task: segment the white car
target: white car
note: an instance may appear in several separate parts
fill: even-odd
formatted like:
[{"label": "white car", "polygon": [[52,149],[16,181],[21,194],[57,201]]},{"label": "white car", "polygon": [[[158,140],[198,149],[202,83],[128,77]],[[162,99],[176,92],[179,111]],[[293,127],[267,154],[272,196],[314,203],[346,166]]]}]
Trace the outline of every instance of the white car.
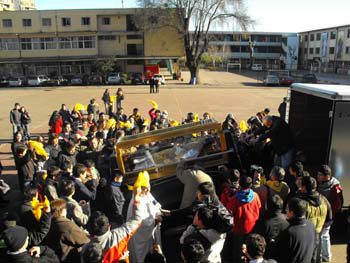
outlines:
[{"label": "white car", "polygon": [[120,75],[120,73],[110,73],[108,76],[107,81],[108,85],[122,84],[122,79]]},{"label": "white car", "polygon": [[264,85],[267,86],[278,86],[280,84],[280,80],[278,76],[274,75],[267,75],[265,79],[264,80]]},{"label": "white car", "polygon": [[164,76],[159,74],[155,74],[154,76],[153,74],[153,79],[157,80],[161,83],[159,84],[165,85],[165,80]]},{"label": "white car", "polygon": [[28,79],[28,86],[39,86],[43,85],[49,81],[49,78],[45,75],[38,75],[40,76],[30,77]]},{"label": "white car", "polygon": [[254,71],[262,71],[263,70],[263,66],[260,64],[253,64],[252,69]]},{"label": "white car", "polygon": [[12,87],[18,87],[23,85],[23,82],[21,78],[10,78],[9,82],[9,86]]}]

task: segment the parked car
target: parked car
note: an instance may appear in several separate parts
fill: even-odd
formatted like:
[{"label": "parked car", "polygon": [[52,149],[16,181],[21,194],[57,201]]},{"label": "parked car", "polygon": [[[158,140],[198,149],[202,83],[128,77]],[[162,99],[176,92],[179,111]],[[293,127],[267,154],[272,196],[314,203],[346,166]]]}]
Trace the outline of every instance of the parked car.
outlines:
[{"label": "parked car", "polygon": [[253,64],[252,66],[252,70],[255,71],[262,71],[263,69],[263,68],[262,64]]},{"label": "parked car", "polygon": [[9,86],[9,78],[5,77],[0,77],[0,87],[5,87]]},{"label": "parked car", "polygon": [[303,77],[302,82],[305,83],[317,83],[318,79],[317,81],[317,78],[315,74],[305,74]]},{"label": "parked car", "polygon": [[91,85],[103,85],[103,80],[101,76],[99,75],[92,75],[88,77],[88,84]]},{"label": "parked car", "polygon": [[122,79],[120,73],[110,73],[108,76],[107,80],[107,84],[110,85],[122,84]]},{"label": "parked car", "polygon": [[283,86],[289,86],[295,82],[293,78],[288,76],[289,77],[281,77],[280,80],[280,85]]},{"label": "parked car", "polygon": [[83,78],[80,76],[75,76],[71,79],[70,84],[73,85],[83,85]]},{"label": "parked car", "polygon": [[280,84],[280,82],[279,78],[275,75],[267,75],[265,79],[264,80],[264,85],[267,86],[276,86]]},{"label": "parked car", "polygon": [[165,79],[163,75],[159,74],[155,74],[154,76],[153,74],[153,79],[158,80],[159,80],[160,84],[165,85]]},{"label": "parked car", "polygon": [[38,75],[40,76],[29,77],[28,80],[28,86],[42,86],[47,84],[49,80],[49,78],[45,75]]},{"label": "parked car", "polygon": [[145,78],[143,74],[144,73],[138,72],[134,73],[132,75],[132,84],[134,85],[145,84]]},{"label": "parked car", "polygon": [[24,78],[16,77],[12,77],[14,78],[10,78],[8,84],[11,87],[19,87],[24,85]]},{"label": "parked car", "polygon": [[47,83],[47,85],[52,86],[57,86],[68,85],[68,83],[69,83],[67,79],[62,76],[57,76],[50,78],[50,79]]}]

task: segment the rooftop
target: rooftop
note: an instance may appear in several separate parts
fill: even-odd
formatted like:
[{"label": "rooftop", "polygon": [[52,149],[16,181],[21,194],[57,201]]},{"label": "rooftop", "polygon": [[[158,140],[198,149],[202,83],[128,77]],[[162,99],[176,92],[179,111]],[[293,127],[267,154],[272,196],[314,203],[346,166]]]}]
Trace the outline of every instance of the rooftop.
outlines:
[{"label": "rooftop", "polygon": [[296,84],[292,84],[292,90],[298,91],[304,93],[328,99],[335,100],[350,101],[350,84],[349,86],[345,85],[339,85],[317,84],[310,84],[294,83]]}]

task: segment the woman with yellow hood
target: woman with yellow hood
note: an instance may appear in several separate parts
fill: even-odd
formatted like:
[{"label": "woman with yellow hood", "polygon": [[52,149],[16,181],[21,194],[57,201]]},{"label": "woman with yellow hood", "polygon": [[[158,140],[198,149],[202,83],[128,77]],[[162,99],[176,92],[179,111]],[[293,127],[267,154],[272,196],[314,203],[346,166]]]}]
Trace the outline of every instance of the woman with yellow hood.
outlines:
[{"label": "woman with yellow hood", "polygon": [[[129,246],[130,256],[131,262],[136,263],[143,263],[145,258],[147,254],[153,246],[154,243],[161,245],[161,241],[160,224],[161,220],[160,213],[161,205],[158,203],[150,192],[150,178],[148,172],[144,171],[139,173],[136,181],[133,188],[135,191],[139,191],[141,188],[141,193],[139,201],[142,208],[142,222],[140,227],[132,238],[129,242]],[[127,217],[127,221],[134,216],[134,211],[133,207],[134,201],[134,196],[129,203]]]}]

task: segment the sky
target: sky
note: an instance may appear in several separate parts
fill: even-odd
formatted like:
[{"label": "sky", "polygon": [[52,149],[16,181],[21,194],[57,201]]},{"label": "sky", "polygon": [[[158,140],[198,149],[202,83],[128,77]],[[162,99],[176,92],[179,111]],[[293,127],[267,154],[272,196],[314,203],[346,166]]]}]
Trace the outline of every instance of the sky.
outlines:
[{"label": "sky", "polygon": [[[348,24],[350,24],[350,17],[349,13],[350,7],[350,0],[245,0],[248,13],[255,21],[255,25],[249,30],[264,32],[299,32]],[[121,0],[36,0],[37,9],[64,9],[87,8],[122,8]],[[124,0],[124,7],[137,7],[136,0]],[[233,26],[227,24],[215,29],[217,30],[234,30]]]}]

